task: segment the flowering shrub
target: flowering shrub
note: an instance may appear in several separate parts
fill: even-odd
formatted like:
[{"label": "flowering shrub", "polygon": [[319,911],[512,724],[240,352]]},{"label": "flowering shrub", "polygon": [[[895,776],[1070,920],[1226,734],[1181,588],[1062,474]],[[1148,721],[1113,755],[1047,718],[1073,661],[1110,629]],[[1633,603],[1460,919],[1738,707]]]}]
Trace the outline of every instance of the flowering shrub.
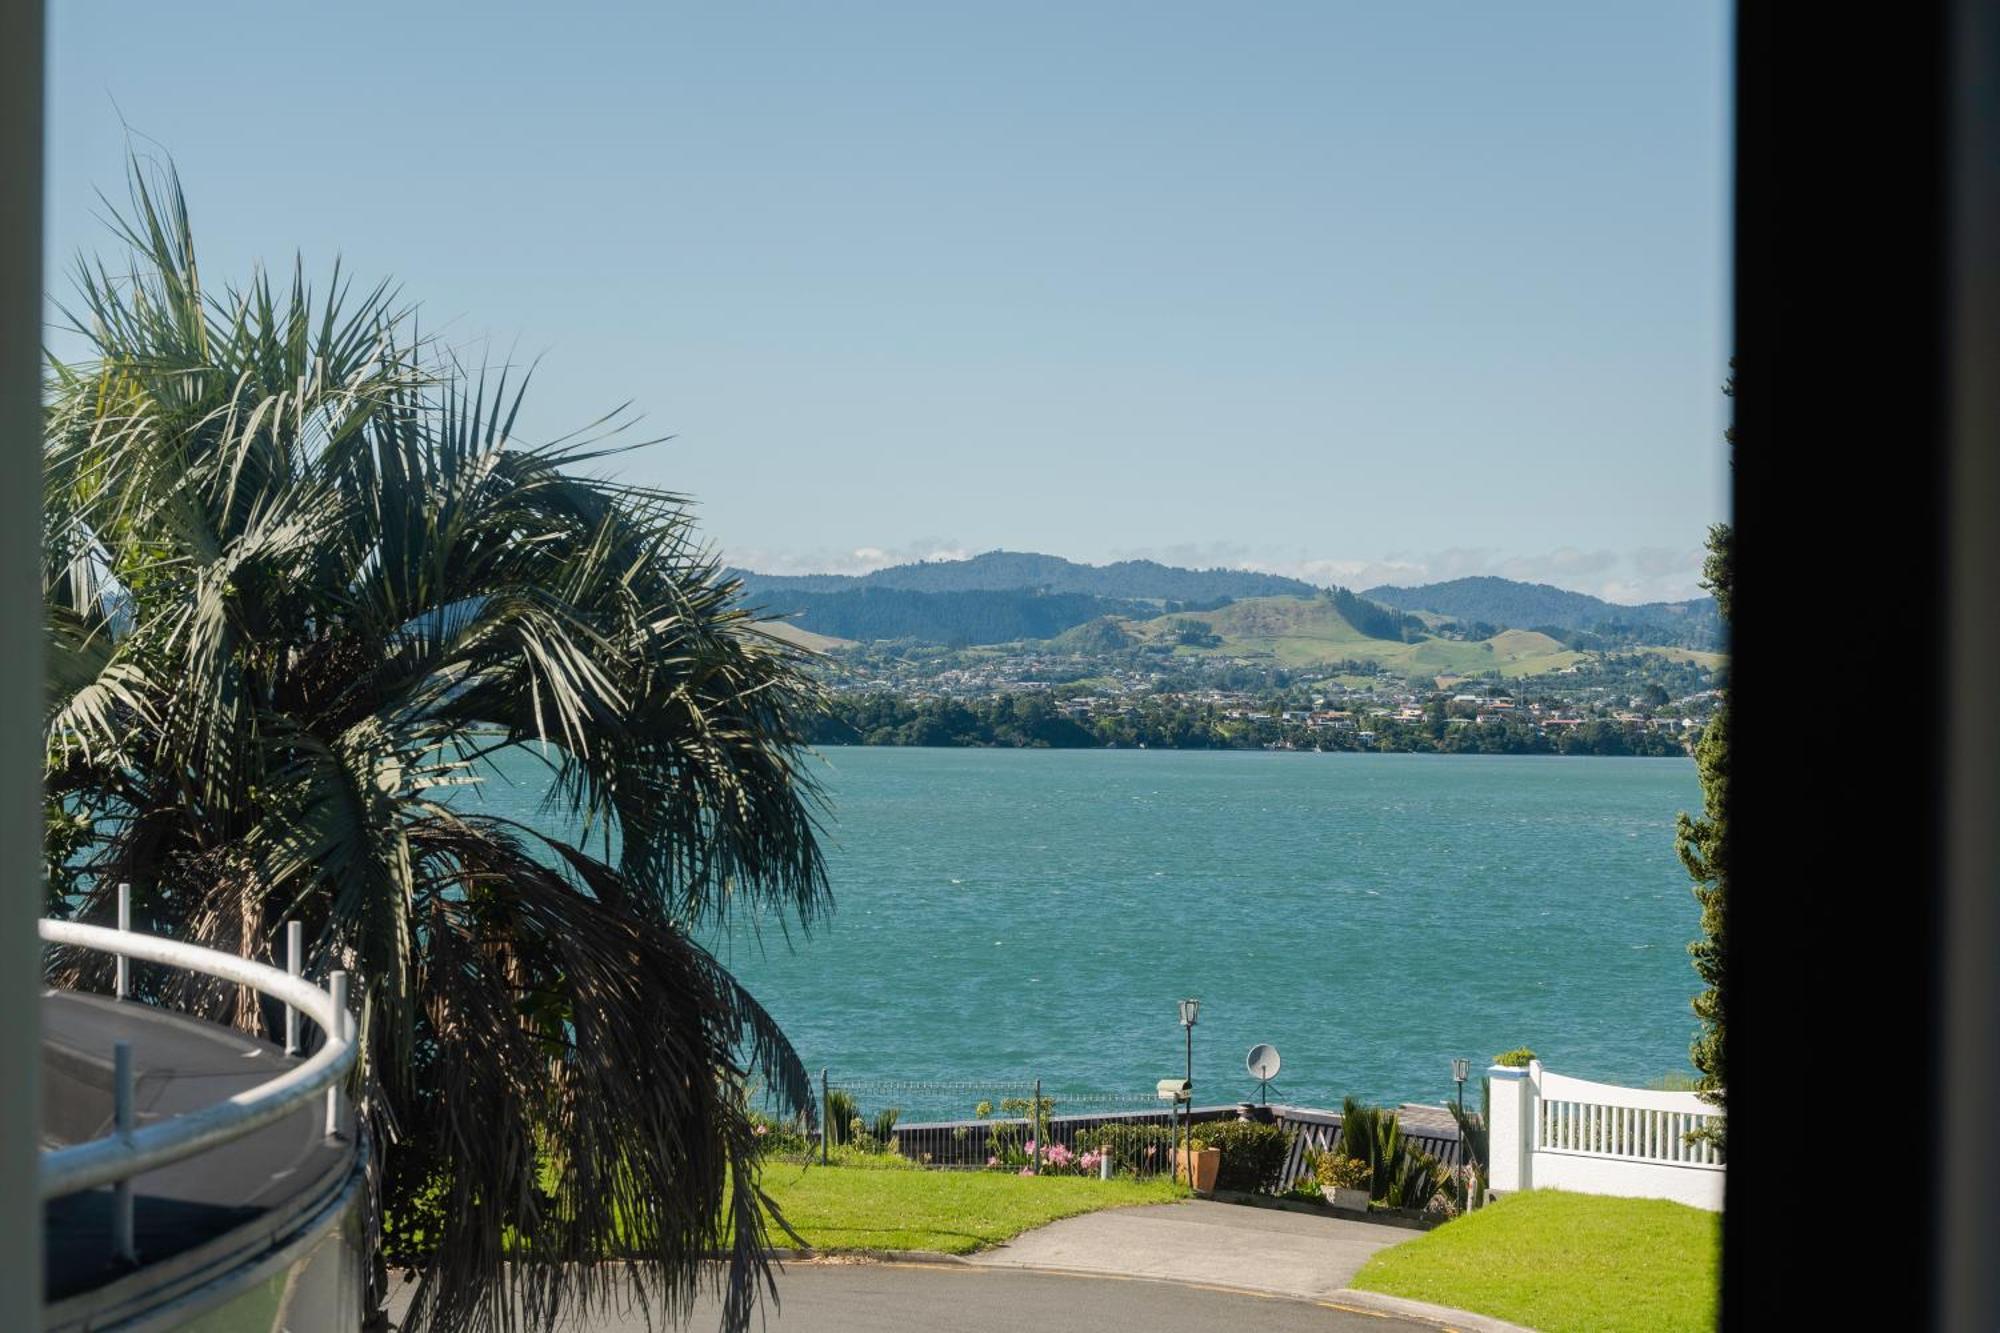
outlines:
[{"label": "flowering shrub", "polygon": [[1369,1189],[1373,1180],[1370,1165],[1362,1159],[1330,1153],[1321,1154],[1315,1165],[1315,1176],[1321,1186],[1354,1189]]},{"label": "flowering shrub", "polygon": [[812,1146],[798,1121],[779,1121],[753,1110],[750,1114],[755,1150],[762,1155],[772,1157],[803,1157]]},{"label": "flowering shrub", "polygon": [[[990,1143],[991,1150],[986,1160],[986,1168],[994,1170],[1010,1170],[1021,1176],[1044,1175],[1076,1175],[1093,1176],[1099,1173],[1103,1159],[1102,1152],[1090,1150],[1079,1151],[1059,1141],[1041,1142],[1035,1139],[1017,1140],[1018,1126],[995,1126]],[[1039,1173],[1037,1169],[1037,1151],[1039,1147]]]},{"label": "flowering shrub", "polygon": [[1082,1151],[1111,1156],[1115,1172],[1136,1174],[1158,1169],[1177,1141],[1174,1131],[1166,1125],[1158,1124],[1111,1122],[1080,1131],[1075,1137],[1076,1147]]}]

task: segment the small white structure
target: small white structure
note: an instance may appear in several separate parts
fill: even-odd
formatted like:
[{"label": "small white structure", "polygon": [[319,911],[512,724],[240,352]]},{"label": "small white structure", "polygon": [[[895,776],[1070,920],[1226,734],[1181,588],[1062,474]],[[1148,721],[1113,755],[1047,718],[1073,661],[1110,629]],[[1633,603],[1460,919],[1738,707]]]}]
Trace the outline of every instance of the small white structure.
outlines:
[{"label": "small white structure", "polygon": [[1490,1189],[1497,1195],[1538,1187],[1607,1195],[1667,1199],[1714,1211],[1723,1207],[1725,1164],[1713,1144],[1706,1141],[1688,1142],[1686,1135],[1717,1120],[1716,1109],[1693,1093],[1654,1091],[1592,1082],[1546,1072],[1538,1060],[1523,1068],[1491,1066]]}]

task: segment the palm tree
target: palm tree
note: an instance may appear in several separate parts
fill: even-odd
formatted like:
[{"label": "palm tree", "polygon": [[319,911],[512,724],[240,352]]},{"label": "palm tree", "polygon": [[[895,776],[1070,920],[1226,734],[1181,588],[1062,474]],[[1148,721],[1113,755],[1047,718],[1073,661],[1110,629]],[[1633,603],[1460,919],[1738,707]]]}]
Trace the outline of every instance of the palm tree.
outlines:
[{"label": "palm tree", "polygon": [[[202,284],[178,178],[132,167],[130,209],[112,222],[133,257],[129,273],[82,262],[71,323],[89,355],[51,366],[45,466],[49,863],[54,909],[102,920],[118,880],[133,884],[135,925],[266,959],[285,919],[303,920],[313,968],[347,967],[359,978],[363,1059],[358,1098],[377,1150],[376,1200],[390,1259],[414,1270],[413,1329],[537,1326],[611,1294],[602,1256],[630,1256],[647,1308],[682,1317],[723,1248],[726,1325],[744,1327],[769,1279],[749,1107],[758,1092],[785,1113],[810,1107],[810,1079],[774,1021],[693,937],[740,912],[809,925],[830,907],[815,818],[819,798],[798,757],[818,695],[796,651],[762,632],[696,538],[680,496],[580,475],[620,424],[534,448],[510,438],[521,395],[504,371],[470,371],[422,337],[391,289],[268,278],[217,294]],[[543,758],[562,839],[446,797],[522,749]],[[233,986],[151,978],[148,998],[267,1033],[277,1013]],[[103,985],[102,962],[61,954],[51,965],[62,984]]]}]

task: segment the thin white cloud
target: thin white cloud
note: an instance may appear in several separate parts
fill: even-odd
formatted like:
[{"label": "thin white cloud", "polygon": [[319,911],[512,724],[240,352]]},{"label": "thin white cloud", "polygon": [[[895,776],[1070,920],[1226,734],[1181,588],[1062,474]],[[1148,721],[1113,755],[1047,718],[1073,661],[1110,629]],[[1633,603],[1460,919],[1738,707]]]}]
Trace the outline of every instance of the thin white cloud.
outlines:
[{"label": "thin white cloud", "polygon": [[944,538],[922,538],[897,546],[861,546],[845,549],[825,549],[803,552],[757,547],[732,548],[722,552],[726,564],[760,573],[780,575],[807,574],[863,575],[883,568],[924,561],[968,559],[974,552],[956,541]]}]

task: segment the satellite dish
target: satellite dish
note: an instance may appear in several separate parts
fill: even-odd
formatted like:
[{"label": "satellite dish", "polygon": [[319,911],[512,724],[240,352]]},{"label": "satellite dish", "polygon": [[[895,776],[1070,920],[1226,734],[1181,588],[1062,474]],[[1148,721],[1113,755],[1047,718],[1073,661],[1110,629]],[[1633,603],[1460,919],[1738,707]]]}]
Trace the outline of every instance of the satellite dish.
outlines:
[{"label": "satellite dish", "polygon": [[1259,1043],[1251,1047],[1246,1057],[1246,1068],[1250,1076],[1260,1082],[1260,1099],[1268,1104],[1269,1082],[1278,1074],[1281,1064],[1279,1054],[1275,1047],[1266,1043]]}]

